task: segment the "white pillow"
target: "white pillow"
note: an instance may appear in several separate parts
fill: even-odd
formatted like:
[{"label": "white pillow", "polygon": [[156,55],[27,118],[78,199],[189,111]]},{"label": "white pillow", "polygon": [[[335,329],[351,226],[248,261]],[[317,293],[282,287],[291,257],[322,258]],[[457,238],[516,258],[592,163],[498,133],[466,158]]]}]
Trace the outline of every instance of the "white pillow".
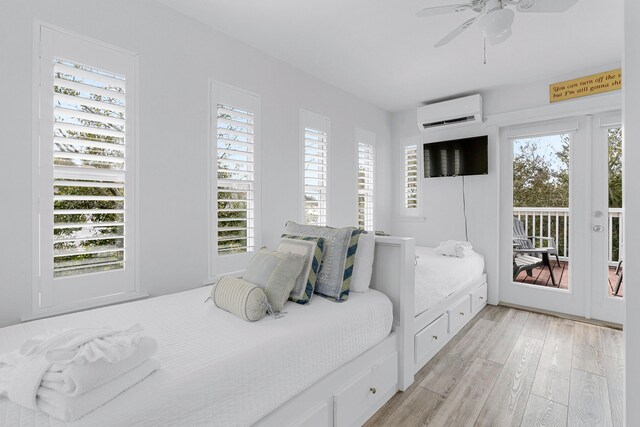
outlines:
[{"label": "white pillow", "polygon": [[368,292],[372,275],[372,268],[374,259],[375,245],[375,234],[371,232],[360,234],[356,253],[351,281],[350,290],[354,292]]}]

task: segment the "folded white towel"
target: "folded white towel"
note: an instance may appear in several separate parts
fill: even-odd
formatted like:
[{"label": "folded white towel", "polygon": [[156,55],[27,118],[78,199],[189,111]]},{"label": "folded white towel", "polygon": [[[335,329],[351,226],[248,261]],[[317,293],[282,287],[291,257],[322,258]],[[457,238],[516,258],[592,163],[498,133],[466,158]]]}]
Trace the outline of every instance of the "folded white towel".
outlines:
[{"label": "folded white towel", "polygon": [[474,253],[471,243],[463,241],[448,240],[442,242],[434,249],[434,253],[446,256],[458,257],[463,258],[463,257],[472,255]]},{"label": "folded white towel", "polygon": [[130,357],[136,350],[143,336],[139,324],[125,331],[106,328],[92,329],[71,329],[52,331],[26,341],[20,349],[8,354],[0,355],[0,396],[7,395],[13,402],[30,409],[38,409],[36,397],[44,376],[55,364],[59,365],[72,363],[77,365],[90,364],[100,360],[110,363],[117,363]]},{"label": "folded white towel", "polygon": [[74,363],[68,364],[53,364],[49,370],[44,374],[41,385],[71,397],[85,393],[131,370],[155,354],[157,347],[156,341],[149,337],[143,336],[134,352],[130,357],[115,363],[111,363],[103,359],[90,363],[79,365]]},{"label": "folded white towel", "polygon": [[93,411],[113,399],[117,396],[141,381],[159,368],[159,362],[154,359],[148,359],[131,370],[116,378],[86,393],[74,397],[70,397],[59,392],[41,386],[37,394],[37,402],[40,409],[51,416],[67,422],[76,420]]}]

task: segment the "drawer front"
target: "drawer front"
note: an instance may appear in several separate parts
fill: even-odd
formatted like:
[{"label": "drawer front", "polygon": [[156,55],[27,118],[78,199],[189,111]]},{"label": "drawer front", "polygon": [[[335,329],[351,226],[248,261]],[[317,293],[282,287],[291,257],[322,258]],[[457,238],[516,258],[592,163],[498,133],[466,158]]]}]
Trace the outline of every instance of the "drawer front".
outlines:
[{"label": "drawer front", "polygon": [[487,286],[488,285],[484,284],[472,292],[470,296],[471,298],[471,314],[475,314],[481,310],[487,303]]},{"label": "drawer front", "polygon": [[414,359],[416,363],[418,363],[435,355],[446,342],[448,334],[448,318],[449,314],[445,313],[427,326],[415,335],[414,352],[415,352]]},{"label": "drawer front", "polygon": [[471,316],[470,313],[470,306],[468,296],[467,296],[456,303],[453,307],[448,310],[449,316],[449,334],[455,334],[467,323]]},{"label": "drawer front", "polygon": [[339,392],[334,395],[334,425],[337,427],[344,427],[353,425],[364,413],[367,408],[371,406],[388,392],[396,387],[397,381],[398,366],[397,361],[397,352],[394,352],[385,358],[378,364],[365,372],[354,381]]},{"label": "drawer front", "polygon": [[297,426],[298,427],[325,427],[333,425],[333,416],[332,407],[326,401],[319,406],[313,410],[306,416],[305,416],[300,420],[291,425],[291,427]]}]

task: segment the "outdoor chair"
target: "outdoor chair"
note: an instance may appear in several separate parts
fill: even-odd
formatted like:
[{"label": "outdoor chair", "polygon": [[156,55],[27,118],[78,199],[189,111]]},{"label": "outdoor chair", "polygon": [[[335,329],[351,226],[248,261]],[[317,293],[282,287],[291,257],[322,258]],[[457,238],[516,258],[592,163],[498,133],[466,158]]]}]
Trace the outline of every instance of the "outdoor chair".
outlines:
[{"label": "outdoor chair", "polygon": [[542,258],[540,258],[524,254],[520,254],[514,253],[513,260],[513,279],[515,280],[518,275],[523,271],[526,271],[528,276],[532,276],[532,269],[543,266],[543,262]]},{"label": "outdoor chair", "polygon": [[618,277],[614,291],[614,296],[618,296],[622,282],[623,278],[622,265],[623,260],[619,260],[617,264],[615,272],[615,275],[618,276]]},{"label": "outdoor chair", "polygon": [[[532,276],[532,269],[546,266],[549,270],[551,281],[553,286],[558,286],[555,280],[554,274],[550,262],[549,256],[555,256],[558,266],[560,263],[554,238],[542,236],[531,236],[527,235],[524,225],[519,219],[514,217],[513,220],[513,273],[513,280],[515,280],[518,274],[523,271],[527,271],[528,276]],[[545,240],[548,244],[543,247],[536,247],[534,243],[538,240]]]},{"label": "outdoor chair", "polygon": [[[535,256],[539,249],[544,249],[548,255],[554,255],[559,266],[560,261],[558,255],[555,239],[551,237],[541,236],[528,236],[524,224],[519,219],[514,217],[513,220],[513,240],[514,248],[519,249],[531,249],[531,255]],[[544,247],[536,248],[536,241],[538,240],[546,241],[547,243]]]}]

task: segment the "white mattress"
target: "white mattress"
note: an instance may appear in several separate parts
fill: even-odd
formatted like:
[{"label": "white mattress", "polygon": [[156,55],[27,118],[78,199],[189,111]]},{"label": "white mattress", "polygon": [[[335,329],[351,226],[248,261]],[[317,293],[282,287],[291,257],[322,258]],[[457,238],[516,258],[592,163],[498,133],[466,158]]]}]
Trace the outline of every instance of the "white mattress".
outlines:
[{"label": "white mattress", "polygon": [[0,329],[0,354],[19,348],[24,340],[47,330],[65,327],[108,327],[123,328],[138,323],[160,343],[156,358],[161,362],[161,369],[112,401],[74,423],[64,424],[41,413],[22,408],[0,397],[0,425],[13,426],[70,425],[74,426],[137,425],[208,425],[231,426],[252,424],[315,382],[381,341],[390,333],[392,322],[392,304],[385,295],[376,291],[351,295],[345,303],[334,303],[316,295],[306,307],[289,302],[285,307],[286,315],[278,319],[267,317],[255,323],[246,322],[213,306],[211,302],[203,303],[210,293],[210,287],[204,287],[185,292],[17,325]]},{"label": "white mattress", "polygon": [[475,253],[471,256],[460,258],[434,254],[434,248],[424,247],[416,247],[417,263],[415,273],[415,315],[417,316],[466,286],[472,281],[479,278],[484,270],[484,258],[479,254]]}]

